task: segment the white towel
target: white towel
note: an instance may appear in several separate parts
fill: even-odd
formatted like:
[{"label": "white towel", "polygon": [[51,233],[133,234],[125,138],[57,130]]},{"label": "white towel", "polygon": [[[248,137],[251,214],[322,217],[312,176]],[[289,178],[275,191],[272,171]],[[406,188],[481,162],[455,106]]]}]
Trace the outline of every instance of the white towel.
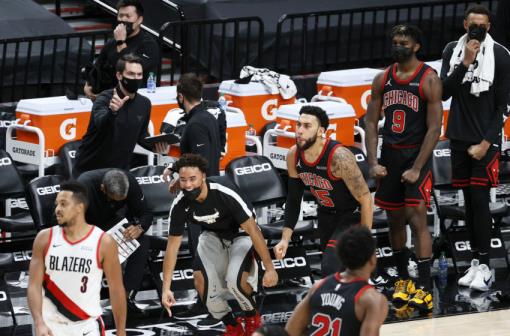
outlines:
[{"label": "white towel", "polygon": [[[481,92],[488,91],[494,80],[495,65],[494,50],[494,40],[488,33],[482,44],[481,42],[480,50],[477,55],[476,62],[470,65],[463,79],[462,83],[471,82],[471,86],[470,93],[478,97]],[[448,76],[452,73],[456,65],[460,64],[463,61],[465,45],[467,41],[467,34],[464,34],[458,41],[454,49],[450,62],[450,66]],[[479,65],[475,68],[475,64]]]},{"label": "white towel", "polygon": [[251,82],[260,82],[266,86],[271,94],[279,94],[285,99],[289,99],[295,96],[297,92],[297,89],[292,79],[287,75],[277,73],[264,68],[257,68],[250,66],[244,66],[240,73],[240,78],[251,76]]}]

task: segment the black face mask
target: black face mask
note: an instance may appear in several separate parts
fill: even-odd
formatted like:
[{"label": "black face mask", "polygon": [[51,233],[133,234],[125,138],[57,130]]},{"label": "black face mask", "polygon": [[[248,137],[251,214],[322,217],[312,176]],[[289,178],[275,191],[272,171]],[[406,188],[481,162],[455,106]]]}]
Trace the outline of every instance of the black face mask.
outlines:
[{"label": "black face mask", "polygon": [[201,192],[201,186],[198,187],[193,189],[188,191],[188,190],[183,189],[182,191],[185,198],[190,201],[193,201],[197,199]]},{"label": "black face mask", "polygon": [[478,40],[479,42],[483,42],[485,38],[487,33],[487,29],[484,27],[473,24],[469,26],[468,31],[468,36],[469,40]]},{"label": "black face mask", "polygon": [[136,93],[139,88],[141,87],[143,79],[134,79],[123,77],[121,80],[122,85],[125,90],[130,93]]},{"label": "black face mask", "polygon": [[401,46],[397,46],[393,45],[391,51],[393,60],[398,63],[404,63],[410,59],[412,57],[413,53],[412,49]]},{"label": "black face mask", "polygon": [[128,38],[131,34],[132,34],[134,29],[133,28],[133,22],[117,21],[117,25],[122,24],[124,24],[126,29],[126,34]]}]

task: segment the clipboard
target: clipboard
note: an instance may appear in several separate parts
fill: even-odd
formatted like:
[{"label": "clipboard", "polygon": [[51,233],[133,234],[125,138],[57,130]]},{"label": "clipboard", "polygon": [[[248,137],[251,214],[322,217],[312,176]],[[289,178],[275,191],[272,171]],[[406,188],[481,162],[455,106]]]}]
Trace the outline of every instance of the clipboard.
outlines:
[{"label": "clipboard", "polygon": [[153,146],[157,143],[161,142],[165,142],[170,145],[179,143],[181,138],[177,135],[173,133],[169,133],[167,134],[162,134],[150,137],[143,138],[149,145]]}]

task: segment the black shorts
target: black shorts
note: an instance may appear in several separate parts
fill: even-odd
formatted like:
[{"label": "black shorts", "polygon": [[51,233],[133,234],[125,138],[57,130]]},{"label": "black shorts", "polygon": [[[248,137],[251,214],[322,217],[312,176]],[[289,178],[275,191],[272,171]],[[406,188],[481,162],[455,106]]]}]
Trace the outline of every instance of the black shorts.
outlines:
[{"label": "black shorts", "polygon": [[451,148],[452,176],[452,186],[460,188],[470,186],[495,187],[498,185],[499,179],[499,163],[500,151],[499,146],[490,146],[485,157],[480,160],[473,159],[468,153],[466,149],[461,149],[461,147],[454,144]]},{"label": "black shorts", "polygon": [[337,236],[351,226],[360,223],[361,216],[359,211],[350,210],[331,212],[326,210],[318,209],[318,224],[320,243],[321,251],[324,251],[326,247],[335,247]]},{"label": "black shorts", "polygon": [[421,170],[418,180],[414,184],[402,183],[401,180],[402,174],[407,170],[411,168],[420,150],[420,146],[409,148],[396,148],[384,145],[382,146],[380,164],[386,167],[387,171],[387,176],[378,180],[378,187],[375,196],[375,204],[379,207],[386,210],[398,210],[407,206],[411,207],[420,205],[421,201],[424,201],[426,206],[430,207],[430,197],[433,185],[432,171],[431,170],[432,162],[430,158]]}]

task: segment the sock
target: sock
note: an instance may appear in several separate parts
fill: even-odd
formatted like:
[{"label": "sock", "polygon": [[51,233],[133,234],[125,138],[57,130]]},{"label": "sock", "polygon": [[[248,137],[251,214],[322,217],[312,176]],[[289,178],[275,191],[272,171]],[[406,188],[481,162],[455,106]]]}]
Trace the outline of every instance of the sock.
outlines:
[{"label": "sock", "polygon": [[429,258],[419,258],[417,264],[419,277],[418,278],[418,285],[423,288],[427,289],[431,288],[431,277],[430,273],[431,259]]},{"label": "sock", "polygon": [[397,269],[399,276],[399,278],[406,280],[410,278],[407,267],[408,265],[408,256],[406,248],[401,250],[394,250],[393,253],[395,260]]},{"label": "sock", "polygon": [[226,325],[236,326],[238,323],[231,312],[230,312],[221,318],[221,321]]},{"label": "sock", "polygon": [[488,266],[490,262],[489,253],[485,253],[479,252],[479,258],[480,264],[484,264]]}]

